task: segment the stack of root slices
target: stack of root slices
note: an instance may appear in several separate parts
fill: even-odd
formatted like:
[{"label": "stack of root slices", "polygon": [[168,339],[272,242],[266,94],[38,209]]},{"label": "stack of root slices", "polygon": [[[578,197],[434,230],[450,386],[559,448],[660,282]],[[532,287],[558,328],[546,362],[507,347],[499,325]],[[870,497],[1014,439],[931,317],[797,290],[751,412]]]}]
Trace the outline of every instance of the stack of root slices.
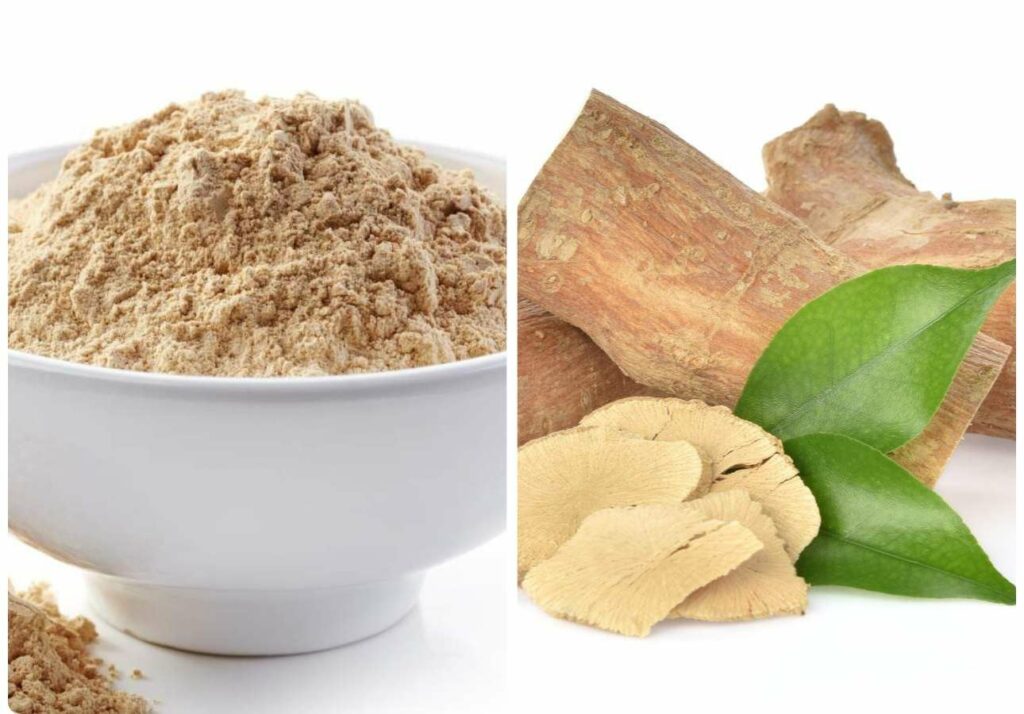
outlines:
[{"label": "stack of root slices", "polygon": [[733,621],[805,612],[808,586],[796,573],[794,561],[819,531],[820,517],[815,501],[778,439],[723,407],[671,398],[636,397],[613,402],[584,417],[579,426],[531,441],[519,449],[518,578],[524,590],[539,606],[552,615],[627,635],[646,636],[654,624],[666,619],[680,618],[707,621]]}]

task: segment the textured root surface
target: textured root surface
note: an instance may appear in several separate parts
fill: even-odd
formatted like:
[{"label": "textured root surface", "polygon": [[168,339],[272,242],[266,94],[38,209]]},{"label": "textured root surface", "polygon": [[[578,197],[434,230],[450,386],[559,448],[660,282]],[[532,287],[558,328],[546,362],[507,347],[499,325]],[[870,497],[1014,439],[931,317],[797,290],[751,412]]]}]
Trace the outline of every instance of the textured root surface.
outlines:
[{"label": "textured root surface", "polygon": [[[801,306],[840,282],[863,272],[862,266],[818,240],[803,223],[747,187],[662,126],[595,91],[572,128],[536,178],[519,206],[520,294],[586,333],[627,375],[639,382],[672,395],[733,407],[747,375],[775,331]],[[917,447],[915,476],[933,483],[985,395],[979,390],[952,390],[930,426],[931,448]],[[964,369],[976,369],[969,360]],[[967,382],[979,384],[970,374]]]},{"label": "textured root surface", "polygon": [[609,402],[628,396],[657,393],[657,391],[638,383],[626,376],[604,352],[582,331],[559,319],[527,300],[521,299],[519,303],[518,325],[518,440],[520,445],[549,433],[574,426],[588,413]]},{"label": "textured root surface", "polygon": [[[899,171],[891,137],[881,123],[857,112],[841,112],[829,104],[801,126],[769,142],[763,152],[769,187],[766,196],[802,219],[829,244],[868,268],[910,263],[965,268],[988,268],[1016,256],[1015,200],[957,201],[920,191]],[[1012,438],[1015,434],[1015,358],[1011,355],[972,423],[971,431]],[[1015,292],[1012,287],[998,300],[983,328],[983,332],[1014,349],[1015,345]]]}]

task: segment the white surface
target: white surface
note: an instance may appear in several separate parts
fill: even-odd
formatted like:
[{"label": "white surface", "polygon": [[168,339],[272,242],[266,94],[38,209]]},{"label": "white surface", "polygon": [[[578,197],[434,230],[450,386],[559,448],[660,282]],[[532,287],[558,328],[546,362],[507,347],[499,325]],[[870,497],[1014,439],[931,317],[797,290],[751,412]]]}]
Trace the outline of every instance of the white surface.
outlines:
[{"label": "white surface", "polygon": [[[508,550],[504,536],[435,569],[428,575],[419,605],[397,625],[378,636],[337,649],[312,654],[265,658],[214,657],[182,652],[148,644],[122,634],[99,619],[97,653],[124,673],[118,687],[158,700],[157,714],[312,714],[439,711],[473,714],[498,711],[505,694],[505,602]],[[97,615],[86,607],[82,573],[8,537],[8,571],[16,574],[16,585],[23,586],[35,578],[52,582],[64,612]],[[126,674],[137,667],[146,675],[142,681],[131,680]]]},{"label": "white surface", "polygon": [[[726,712],[769,711],[785,706],[788,711],[949,711],[958,706],[972,712],[984,712],[1015,697],[1019,684],[1019,640],[1011,634],[1019,622],[1019,608],[966,600],[918,600],[834,587],[812,587],[806,615],[732,624],[677,621],[656,625],[648,639],[627,638],[548,617],[521,594],[511,617],[510,643],[513,653],[511,682],[521,711],[543,706],[545,711],[582,711],[593,705],[604,711],[642,711],[645,705],[660,710],[675,696],[680,711],[703,711],[714,702]],[[937,489],[968,523],[999,569],[1015,582],[1014,443],[980,436],[969,436],[957,452]]]},{"label": "white surface", "polygon": [[[309,652],[361,639],[391,625],[414,605],[422,572],[491,538],[503,529],[505,516],[505,354],[428,367],[382,373],[306,378],[218,378],[149,374],[79,365],[12,351],[9,357],[9,528],[44,551],[108,577],[90,577],[90,599],[112,624],[152,642],[208,653],[258,655]],[[473,169],[481,183],[503,196],[503,162],[459,151],[423,147],[442,166]],[[12,157],[9,166],[10,192],[24,196],[43,176],[40,166],[58,172],[60,151],[46,150]]]}]

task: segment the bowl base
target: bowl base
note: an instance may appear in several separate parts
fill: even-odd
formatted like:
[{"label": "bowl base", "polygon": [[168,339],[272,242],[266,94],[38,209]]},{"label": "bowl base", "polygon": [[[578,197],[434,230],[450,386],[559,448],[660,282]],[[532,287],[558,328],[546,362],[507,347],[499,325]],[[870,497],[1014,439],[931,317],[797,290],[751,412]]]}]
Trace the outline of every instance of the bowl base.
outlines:
[{"label": "bowl base", "polygon": [[285,590],[214,590],[157,586],[94,574],[87,574],[89,605],[99,617],[117,629],[144,641],[184,650],[210,654],[250,656],[295,654],[333,648],[375,635],[394,625],[416,605],[424,574],[419,573],[391,580],[332,588]]}]

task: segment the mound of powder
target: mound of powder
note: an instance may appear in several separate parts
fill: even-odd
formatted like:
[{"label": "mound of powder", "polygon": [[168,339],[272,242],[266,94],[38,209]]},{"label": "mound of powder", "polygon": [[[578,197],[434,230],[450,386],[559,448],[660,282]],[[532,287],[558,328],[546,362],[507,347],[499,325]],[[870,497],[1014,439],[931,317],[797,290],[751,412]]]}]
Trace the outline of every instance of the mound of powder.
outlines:
[{"label": "mound of powder", "polygon": [[90,655],[87,648],[98,637],[92,622],[82,617],[67,619],[61,615],[49,590],[45,585],[38,584],[21,593],[9,595],[9,677],[8,707],[11,711],[22,714],[145,714],[152,709],[144,699],[136,695],[112,690],[110,679],[101,671],[102,660]]},{"label": "mound of powder", "polygon": [[358,102],[325,102],[311,95],[250,101],[240,92],[209,93],[194,103],[170,106],[151,117],[117,129],[103,130],[65,159],[58,177],[23,200],[11,202],[9,240],[9,346],[61,359],[132,370],[227,376],[319,375],[387,370],[446,362],[501,351],[505,346],[505,211],[466,171],[444,171],[414,149],[397,144]]}]

